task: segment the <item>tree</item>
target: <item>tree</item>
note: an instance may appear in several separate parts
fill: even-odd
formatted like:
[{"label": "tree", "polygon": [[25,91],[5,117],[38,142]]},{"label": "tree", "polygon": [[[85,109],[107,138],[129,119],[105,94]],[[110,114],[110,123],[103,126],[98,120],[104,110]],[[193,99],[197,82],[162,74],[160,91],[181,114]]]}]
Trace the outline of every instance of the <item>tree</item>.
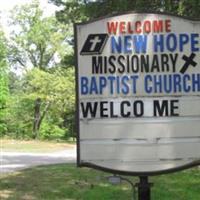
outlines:
[{"label": "tree", "polygon": [[[74,81],[74,69],[72,68],[65,69],[59,68],[54,71],[54,73],[43,71],[37,68],[33,68],[26,73],[26,75],[21,78],[20,83],[20,90],[17,89],[12,95],[12,99],[10,100],[9,113],[8,121],[10,125],[9,128],[9,132],[14,132],[17,137],[27,138],[31,137],[31,128],[34,128],[39,131],[37,138],[45,139],[62,138],[69,136],[70,126],[64,126],[64,120],[63,113],[69,113],[74,111],[74,104],[75,100],[74,89],[75,86]],[[33,118],[32,114],[35,109],[35,106],[40,110],[37,114],[38,122],[34,125],[38,127],[32,127],[32,122]],[[38,99],[39,103],[34,100]],[[37,103],[40,105],[35,105],[35,103]]]},{"label": "tree", "polygon": [[39,3],[35,0],[30,4],[19,7],[18,6],[13,9],[10,20],[10,25],[13,25],[13,30],[11,34],[10,54],[9,59],[11,63],[24,68],[30,67],[34,67],[43,70],[48,70],[48,68],[56,64],[56,57],[63,57],[64,48],[66,48],[64,41],[68,34],[69,30],[67,26],[61,24],[53,17],[43,17],[43,12],[39,7]]},{"label": "tree", "polygon": [[0,30],[0,135],[3,135],[5,131],[6,127],[6,124],[4,120],[6,105],[8,97],[8,72],[7,59],[6,61],[7,55],[6,44],[6,40],[5,38],[2,30]]},{"label": "tree", "polygon": [[[9,61],[11,65],[18,69],[20,68],[24,71],[28,72],[32,68],[36,68],[47,73],[51,73],[51,68],[57,66],[62,58],[65,54],[67,48],[69,48],[65,41],[70,31],[68,26],[61,24],[57,21],[55,17],[44,17],[42,11],[39,7],[39,2],[35,0],[31,4],[20,6],[22,7],[15,7],[11,13],[10,24],[13,28],[10,39],[9,52]],[[35,96],[33,120],[33,138],[37,138],[40,130],[41,124],[45,116],[49,109],[50,105],[49,101],[43,101],[44,99],[39,96]],[[45,109],[42,111],[42,105],[45,105]],[[43,72],[37,71],[38,74]],[[38,82],[39,85],[43,83]],[[50,83],[52,81],[49,79]]]},{"label": "tree", "polygon": [[184,16],[198,18],[200,17],[200,1],[198,0],[140,0],[98,0],[94,1],[88,0],[71,0],[67,1],[63,0],[51,0],[51,2],[58,6],[62,6],[64,8],[57,12],[57,18],[61,21],[67,23],[72,23],[77,22],[84,21],[115,13],[120,13],[128,11],[153,11],[168,12],[174,14],[178,14]]}]

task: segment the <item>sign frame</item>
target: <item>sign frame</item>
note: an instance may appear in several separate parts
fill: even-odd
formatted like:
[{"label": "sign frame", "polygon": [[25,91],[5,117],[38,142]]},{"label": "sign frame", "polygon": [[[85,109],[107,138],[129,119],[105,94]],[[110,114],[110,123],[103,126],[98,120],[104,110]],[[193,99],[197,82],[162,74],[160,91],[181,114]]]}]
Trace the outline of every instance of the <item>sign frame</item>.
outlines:
[{"label": "sign frame", "polygon": [[79,80],[78,55],[78,44],[77,27],[81,25],[85,25],[104,19],[111,17],[116,17],[121,15],[130,14],[149,14],[166,15],[179,18],[182,19],[190,20],[200,22],[200,19],[181,16],[165,12],[146,12],[140,11],[142,12],[129,11],[131,12],[125,12],[109,15],[95,19],[87,21],[88,22],[79,23],[75,23],[74,26],[74,39],[75,65],[75,70],[76,90],[76,101],[75,122],[75,127],[77,138],[77,167],[87,167],[106,172],[114,174],[124,175],[137,176],[152,176],[164,174],[172,173],[191,168],[200,165],[200,159],[198,160],[182,166],[171,168],[172,169],[153,171],[154,172],[146,171],[142,172],[126,171],[116,170],[99,166],[89,162],[83,162],[82,163],[80,154],[81,150],[80,145],[80,123],[79,96]]}]

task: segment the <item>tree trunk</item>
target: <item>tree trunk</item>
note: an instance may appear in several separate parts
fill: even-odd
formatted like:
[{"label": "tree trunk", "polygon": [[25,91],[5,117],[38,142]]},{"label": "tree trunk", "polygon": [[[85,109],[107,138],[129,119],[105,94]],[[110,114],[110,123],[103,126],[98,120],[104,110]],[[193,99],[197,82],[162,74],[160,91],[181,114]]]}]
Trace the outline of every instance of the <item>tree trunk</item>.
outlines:
[{"label": "tree trunk", "polygon": [[35,101],[34,111],[34,115],[33,130],[33,139],[36,139],[38,136],[40,125],[40,120],[41,116],[40,115],[41,103],[41,99],[39,98],[38,97]]},{"label": "tree trunk", "polygon": [[33,131],[33,139],[37,139],[38,137],[41,124],[50,106],[50,102],[47,102],[47,103],[42,114],[41,113],[41,102],[42,102],[40,98],[38,98],[35,100],[34,115]]}]

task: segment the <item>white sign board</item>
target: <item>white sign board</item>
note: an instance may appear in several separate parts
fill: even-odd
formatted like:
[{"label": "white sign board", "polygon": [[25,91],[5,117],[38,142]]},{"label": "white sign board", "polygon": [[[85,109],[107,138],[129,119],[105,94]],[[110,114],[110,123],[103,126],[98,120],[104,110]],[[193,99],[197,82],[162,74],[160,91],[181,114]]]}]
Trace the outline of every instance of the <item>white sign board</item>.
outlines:
[{"label": "white sign board", "polygon": [[76,39],[77,73],[77,101],[79,130],[78,137],[78,165],[96,167],[105,170],[121,173],[158,173],[190,167],[200,163],[200,22],[169,15],[161,14],[132,13],[118,16],[114,16],[82,24],[75,25]]}]

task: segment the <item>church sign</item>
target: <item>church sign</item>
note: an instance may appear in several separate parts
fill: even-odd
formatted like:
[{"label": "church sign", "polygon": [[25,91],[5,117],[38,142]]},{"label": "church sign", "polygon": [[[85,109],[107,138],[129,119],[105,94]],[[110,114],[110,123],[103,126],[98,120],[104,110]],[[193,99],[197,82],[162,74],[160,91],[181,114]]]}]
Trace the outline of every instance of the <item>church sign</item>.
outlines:
[{"label": "church sign", "polygon": [[153,174],[174,171],[200,164],[200,22],[165,14],[130,13],[121,15],[108,17],[94,21],[75,25],[76,55],[77,63],[76,70],[77,92],[77,99],[78,147],[78,165],[91,167],[122,174]]}]

